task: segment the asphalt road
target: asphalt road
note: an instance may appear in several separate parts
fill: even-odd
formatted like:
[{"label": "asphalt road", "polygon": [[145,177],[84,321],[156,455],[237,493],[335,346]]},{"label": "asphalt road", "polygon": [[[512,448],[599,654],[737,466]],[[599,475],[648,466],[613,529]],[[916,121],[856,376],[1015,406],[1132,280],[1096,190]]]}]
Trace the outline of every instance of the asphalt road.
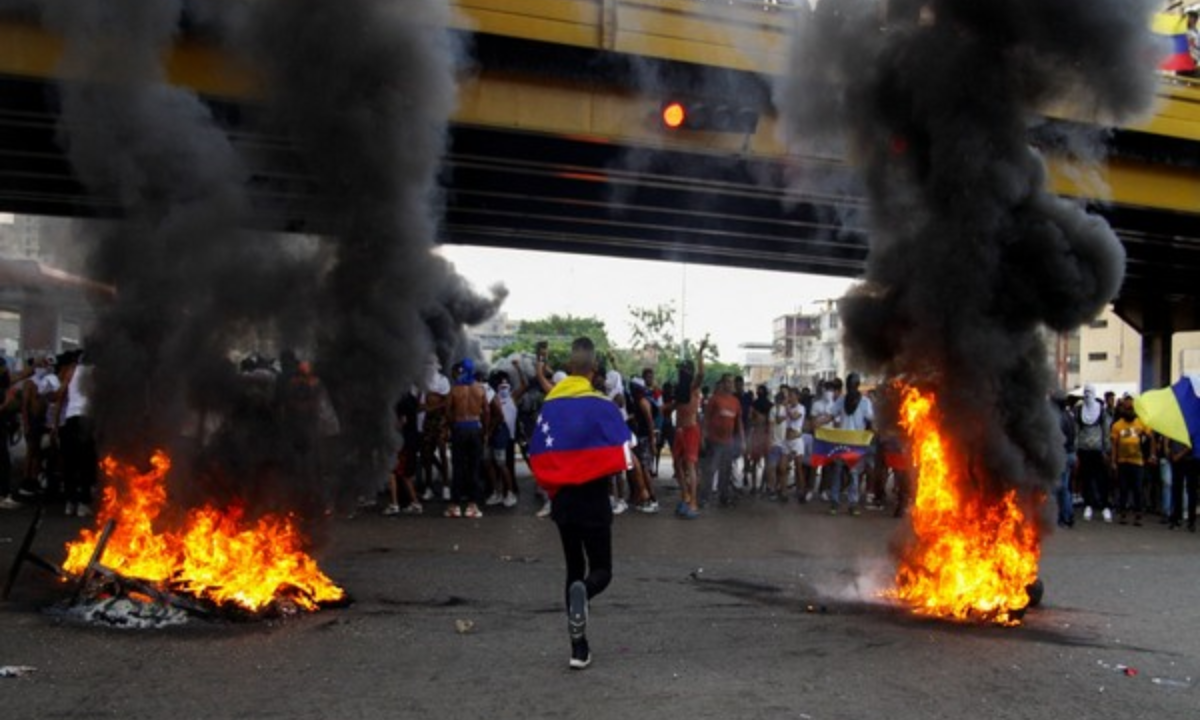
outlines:
[{"label": "asphalt road", "polygon": [[[386,518],[370,513],[336,520],[320,563],[356,600],[350,607],[284,620],[237,623],[193,620],[180,627],[133,631],[80,623],[52,610],[70,590],[27,566],[0,611],[0,665],[37,668],[23,677],[0,678],[0,717],[6,718],[510,718],[1018,718],[1196,718],[1200,708],[1200,536],[1150,523],[1140,528],[1090,523],[1046,538],[1042,568],[1046,597],[1021,628],[965,626],[923,619],[873,600],[889,571],[888,545],[901,523],[886,513],[828,517],[819,506],[748,501],[690,522],[663,515],[619,517],[615,527],[615,581],[593,604],[590,628],[594,662],[585,672],[567,670],[569,649],[560,602],[563,567],[555,528],[536,517],[528,492],[519,507],[474,520],[448,520],[437,516]],[[60,561],[62,546],[84,521],[49,513],[35,541],[35,552]],[[0,572],[6,573],[33,511],[0,511]]]}]

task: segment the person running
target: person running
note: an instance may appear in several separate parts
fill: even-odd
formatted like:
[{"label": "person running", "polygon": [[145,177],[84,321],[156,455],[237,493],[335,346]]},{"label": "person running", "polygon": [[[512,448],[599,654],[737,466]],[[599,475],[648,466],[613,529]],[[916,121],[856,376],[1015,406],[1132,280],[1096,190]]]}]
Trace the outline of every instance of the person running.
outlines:
[{"label": "person running", "polygon": [[609,499],[609,485],[613,475],[624,472],[630,465],[629,430],[618,408],[592,386],[597,366],[594,343],[582,336],[573,342],[568,366],[570,375],[556,384],[547,395],[530,446],[531,465],[536,481],[553,500],[551,516],[559,531],[566,568],[566,604],[571,652],[569,668],[582,670],[591,664],[591,655],[586,632],[591,601],[608,587],[612,579],[612,509]]}]

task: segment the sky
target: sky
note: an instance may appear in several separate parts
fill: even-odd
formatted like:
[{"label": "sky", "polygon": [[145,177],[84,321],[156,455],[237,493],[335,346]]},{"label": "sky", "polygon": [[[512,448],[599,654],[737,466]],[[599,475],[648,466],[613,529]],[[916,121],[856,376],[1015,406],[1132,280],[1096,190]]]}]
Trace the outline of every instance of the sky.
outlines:
[{"label": "sky", "polygon": [[611,340],[619,346],[627,346],[630,340],[629,307],[650,307],[671,303],[684,310],[682,334],[696,341],[709,332],[726,362],[741,362],[745,353],[737,346],[750,342],[771,342],[773,320],[780,315],[808,309],[815,301],[840,297],[853,282],[845,278],[678,263],[466,246],[443,246],[438,250],[481,292],[500,282],[510,290],[501,310],[514,320],[537,320],[553,314],[597,317],[605,322]]}]

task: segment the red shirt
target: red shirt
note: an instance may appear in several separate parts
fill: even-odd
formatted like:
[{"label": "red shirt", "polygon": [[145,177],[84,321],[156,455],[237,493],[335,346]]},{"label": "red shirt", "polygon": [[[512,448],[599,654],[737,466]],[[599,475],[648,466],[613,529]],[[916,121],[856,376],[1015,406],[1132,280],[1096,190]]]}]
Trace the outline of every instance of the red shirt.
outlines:
[{"label": "red shirt", "polygon": [[735,428],[741,413],[741,404],[737,397],[730,394],[720,393],[713,395],[707,407],[706,418],[707,433],[709,440],[724,444],[732,442]]}]

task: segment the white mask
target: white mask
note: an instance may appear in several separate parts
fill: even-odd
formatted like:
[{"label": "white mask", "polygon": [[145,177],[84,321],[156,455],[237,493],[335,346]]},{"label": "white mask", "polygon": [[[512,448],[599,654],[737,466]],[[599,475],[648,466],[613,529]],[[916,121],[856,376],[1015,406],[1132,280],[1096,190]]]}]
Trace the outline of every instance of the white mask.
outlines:
[{"label": "white mask", "polygon": [[834,399],[834,393],[830,390],[825,390],[824,393],[824,398],[828,403]]},{"label": "white mask", "polygon": [[47,368],[43,367],[37,367],[34,372],[36,378],[40,379],[44,377],[47,373]]}]

